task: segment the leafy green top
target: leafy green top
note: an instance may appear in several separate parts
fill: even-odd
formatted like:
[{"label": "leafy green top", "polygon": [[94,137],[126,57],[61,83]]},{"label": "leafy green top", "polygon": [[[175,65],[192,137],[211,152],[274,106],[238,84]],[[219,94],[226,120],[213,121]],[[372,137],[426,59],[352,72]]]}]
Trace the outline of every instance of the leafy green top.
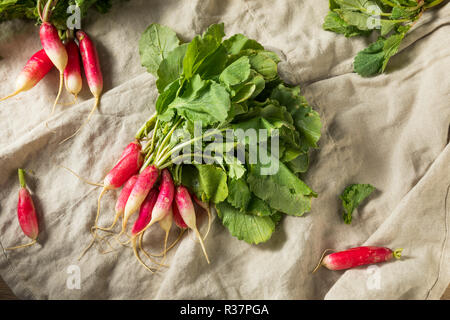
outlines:
[{"label": "leafy green top", "polygon": [[379,31],[380,37],[367,48],[358,53],[354,61],[354,71],[364,77],[369,77],[384,72],[391,57],[397,53],[401,43],[406,34],[422,15],[424,11],[436,6],[440,4],[443,0],[335,0],[329,0],[329,6],[330,10],[325,18],[323,25],[323,29],[345,35],[346,37],[361,36],[368,36],[375,30]]},{"label": "leafy green top", "polygon": [[[317,148],[322,126],[319,114],[311,108],[300,92],[300,88],[284,84],[278,75],[277,65],[280,60],[275,53],[267,50],[259,43],[239,33],[223,41],[225,34],[223,24],[213,24],[203,34],[195,36],[190,42],[184,43],[177,37],[175,32],[164,26],[152,23],[142,35],[139,45],[142,65],[157,78],[156,84],[160,95],[156,103],[157,121],[149,121],[138,131],[137,138],[151,137],[155,146],[146,147],[146,161],[172,170],[175,181],[184,185],[200,199],[214,203],[220,218],[232,235],[249,243],[259,243],[269,240],[283,213],[299,217],[311,209],[311,199],[317,195],[297,176],[308,169],[308,153],[311,148]],[[187,144],[192,153],[193,164],[178,164],[169,158],[179,146],[193,137],[195,120],[202,122],[203,142]],[[206,131],[213,129],[224,138],[228,130],[250,129],[267,129],[267,137],[260,136],[256,141],[246,136],[236,137],[231,141],[216,140]],[[244,164],[237,155],[238,148],[247,161],[254,154],[267,153],[270,162],[259,160]],[[164,140],[175,126],[184,133],[184,137],[171,136],[170,141],[165,144]],[[278,156],[268,147],[273,138],[279,139],[279,152]],[[269,176],[263,173],[272,166],[279,169]],[[210,155],[195,162],[197,156],[208,151]]]}]

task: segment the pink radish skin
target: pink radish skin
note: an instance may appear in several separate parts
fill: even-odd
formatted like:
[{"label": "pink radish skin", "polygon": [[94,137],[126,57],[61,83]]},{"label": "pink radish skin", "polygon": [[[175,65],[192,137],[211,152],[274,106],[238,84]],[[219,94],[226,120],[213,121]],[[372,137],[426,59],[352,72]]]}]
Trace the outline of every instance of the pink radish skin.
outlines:
[{"label": "pink radish skin", "polygon": [[135,150],[131,152],[126,156],[121,159],[107,175],[104,180],[104,188],[109,189],[116,189],[120,187],[132,176],[138,172],[142,165],[144,160],[140,150]]},{"label": "pink radish skin", "polygon": [[385,247],[365,246],[353,248],[343,251],[330,254],[325,256],[321,264],[330,270],[342,270],[356,267],[371,264],[389,261],[393,258],[400,259],[402,249],[397,249],[393,251],[390,249]]},{"label": "pink radish skin", "polygon": [[80,30],[76,32],[76,37],[79,42],[79,48],[86,78],[89,88],[95,99],[95,102],[86,120],[73,134],[66,138],[60,143],[62,143],[70,139],[78,134],[78,133],[89,121],[94,112],[97,108],[99,104],[100,98],[103,88],[103,79],[101,71],[100,66],[97,50],[92,41],[84,31]]},{"label": "pink radish skin", "polygon": [[188,227],[184,221],[180,214],[177,206],[176,203],[173,203],[172,207],[173,215],[173,219],[175,223],[178,227],[182,229],[186,229]]},{"label": "pink radish skin", "polygon": [[151,220],[152,216],[152,212],[158,197],[158,192],[156,189],[152,189],[147,196],[142,204],[140,208],[139,215],[133,226],[132,232],[132,236],[136,235],[145,228],[145,227]]},{"label": "pink radish skin", "polygon": [[33,245],[36,241],[39,232],[37,216],[34,204],[31,196],[26,186],[24,174],[24,170],[18,169],[19,180],[21,187],[19,191],[17,210],[18,220],[21,228],[24,234],[32,240],[30,243],[9,248],[6,248],[6,250],[12,250],[21,248]]},{"label": "pink radish skin", "polygon": [[29,90],[35,86],[52,68],[53,64],[47,55],[44,49],[42,49],[37,52],[29,59],[21,72],[16,80],[16,87],[15,92],[1,99],[0,101],[5,100],[11,97],[16,95],[21,92]]},{"label": "pink radish skin", "polygon": [[64,70],[64,80],[66,88],[71,94],[75,96],[75,100],[82,88],[82,84],[81,71],[79,50],[78,47],[73,39],[70,39],[65,45],[68,56],[68,62],[66,67]]},{"label": "pink radish skin", "polygon": [[203,252],[209,265],[210,262],[204,245],[203,240],[197,228],[196,223],[196,218],[194,206],[189,192],[185,187],[180,185],[176,189],[175,198],[174,198],[179,212],[183,220],[188,227],[194,231],[196,235],[200,242]]},{"label": "pink radish skin", "polygon": [[163,219],[171,210],[173,200],[174,196],[174,186],[172,178],[170,172],[166,169],[164,169],[161,174],[160,191],[158,195],[158,199],[153,210],[152,215],[152,221],[159,221]]},{"label": "pink radish skin", "polygon": [[119,160],[119,161],[123,159],[123,158],[127,156],[131,153],[140,152],[142,149],[142,147],[139,141],[137,140],[135,140],[127,145],[127,146],[123,151]]},{"label": "pink radish skin", "polygon": [[148,270],[153,273],[154,271],[143,262],[139,255],[138,249],[136,243],[137,238],[140,233],[151,220],[152,218],[152,212],[158,196],[158,191],[155,189],[151,189],[142,204],[140,208],[139,215],[133,226],[132,231],[132,237],[131,239],[133,251],[138,261],[142,265]]},{"label": "pink radish skin", "polygon": [[85,73],[88,85],[94,97],[98,100],[102,92],[103,88],[103,79],[102,75],[97,51],[92,41],[85,32],[80,30],[76,32],[76,36],[78,40]]},{"label": "pink radish skin", "polygon": [[49,58],[60,72],[62,75],[67,65],[68,61],[68,55],[65,47],[61,41],[57,29],[53,25],[48,22],[43,22],[40,28],[40,38],[42,46],[46,53]]},{"label": "pink radish skin", "polygon": [[137,174],[128,179],[120,193],[116,203],[115,210],[116,215],[120,217],[121,216],[123,215],[125,209],[126,203],[137,180],[138,179],[138,175]]},{"label": "pink radish skin", "polygon": [[58,102],[63,87],[64,71],[68,62],[68,55],[65,47],[61,41],[57,29],[53,25],[48,22],[44,21],[40,28],[40,38],[42,46],[50,60],[51,60],[60,73],[60,81],[58,93],[53,106],[52,113],[53,114],[55,107]]},{"label": "pink radish skin", "polygon": [[124,232],[127,224],[127,222],[131,215],[137,211],[154,185],[158,177],[159,172],[156,166],[152,165],[147,167],[140,173],[138,178],[131,192],[125,207],[124,217],[122,227],[122,233]]}]

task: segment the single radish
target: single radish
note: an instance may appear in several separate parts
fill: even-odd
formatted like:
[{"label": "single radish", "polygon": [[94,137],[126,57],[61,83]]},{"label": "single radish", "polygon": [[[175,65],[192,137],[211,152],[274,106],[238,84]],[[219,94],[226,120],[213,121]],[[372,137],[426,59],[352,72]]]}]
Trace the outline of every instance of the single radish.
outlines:
[{"label": "single radish", "polygon": [[195,232],[196,235],[200,242],[203,252],[209,265],[210,262],[204,245],[203,240],[197,228],[196,223],[196,218],[194,206],[189,192],[185,187],[180,185],[176,188],[175,197],[175,202],[182,218],[186,225]]},{"label": "single radish", "polygon": [[82,83],[80,62],[80,58],[78,46],[72,38],[69,38],[65,45],[68,56],[68,62],[66,67],[64,70],[64,80],[67,91],[74,95],[74,103],[76,102],[78,93],[82,90]]},{"label": "single radish", "polygon": [[[152,216],[152,212],[158,197],[158,191],[155,189],[151,189],[142,204],[140,208],[139,215],[133,226],[132,231],[132,245],[134,253],[139,262],[149,271],[154,272],[153,270],[144,263],[140,257],[136,244],[136,240],[141,230],[143,230],[147,224],[151,221]],[[153,262],[155,261],[149,257]]]},{"label": "single radish", "polygon": [[156,166],[152,165],[147,167],[140,173],[127,201],[125,208],[121,234],[125,232],[126,225],[129,218],[134,213],[138,210],[150,191],[153,187],[158,177],[159,172]]},{"label": "single radish", "polygon": [[67,65],[68,61],[68,55],[66,49],[59,36],[57,28],[55,26],[48,22],[50,16],[50,12],[53,0],[48,0],[44,8],[44,11],[41,19],[43,22],[40,28],[40,38],[42,46],[50,60],[51,60],[60,73],[60,81],[58,93],[53,106],[52,110],[52,114],[53,114],[55,107],[58,102],[60,95],[62,91],[64,76],[64,71]]},{"label": "single radish", "polygon": [[100,100],[100,96],[103,90],[103,79],[101,71],[100,66],[98,55],[96,48],[89,36],[83,31],[80,30],[76,32],[76,37],[79,42],[79,48],[83,64],[85,74],[89,88],[95,99],[95,103],[88,116],[85,122],[76,130],[74,134],[64,139],[61,143],[66,141],[76,135],[89,121],[92,115],[98,106]]},{"label": "single radish", "polygon": [[393,258],[400,259],[401,255],[402,249],[391,250],[391,249],[385,247],[365,246],[361,246],[338,252],[333,253],[325,256],[314,270],[314,273],[320,266],[324,266],[330,270],[342,270],[365,265],[389,261]]},{"label": "single radish", "polygon": [[161,174],[161,178],[160,189],[157,201],[154,207],[152,214],[152,218],[149,224],[141,231],[142,233],[151,226],[155,223],[160,221],[164,219],[171,211],[172,204],[174,196],[174,186],[172,178],[170,172],[166,169],[164,169]]},{"label": "single radish", "polygon": [[53,64],[47,55],[44,49],[42,49],[37,52],[29,59],[21,72],[16,80],[16,90],[11,94],[5,97],[0,99],[0,101],[5,100],[11,97],[16,95],[21,92],[26,91],[34,87],[52,68]]},{"label": "single radish", "polygon": [[39,231],[37,217],[36,212],[32,198],[26,186],[25,176],[24,178],[25,171],[22,169],[18,169],[18,174],[21,187],[19,191],[18,203],[17,207],[17,211],[19,223],[25,235],[31,239],[32,239],[32,242],[14,247],[6,248],[6,250],[12,250],[30,246],[36,243]]}]

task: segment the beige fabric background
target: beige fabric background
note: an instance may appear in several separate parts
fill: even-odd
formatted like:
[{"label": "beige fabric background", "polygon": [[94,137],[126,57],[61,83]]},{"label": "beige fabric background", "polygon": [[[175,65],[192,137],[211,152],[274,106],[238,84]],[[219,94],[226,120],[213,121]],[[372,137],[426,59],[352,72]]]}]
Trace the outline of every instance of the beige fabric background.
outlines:
[{"label": "beige fabric background", "polygon": [[[450,4],[446,4],[438,11],[428,12],[405,41],[406,49],[392,59],[386,74],[368,80],[352,73],[352,59],[370,40],[356,38],[350,39],[320,29],[329,1],[268,1],[216,1],[134,0],[117,5],[106,15],[92,13],[83,26],[97,44],[105,80],[105,90],[100,109],[79,136],[60,146],[58,142],[78,128],[94,102],[85,84],[78,105],[59,108],[49,123],[56,133],[51,133],[45,126],[56,91],[58,74],[55,69],[32,90],[0,104],[0,240],[2,248],[26,242],[18,225],[15,209],[19,185],[16,173],[18,166],[34,172],[28,179],[39,213],[41,231],[38,245],[18,251],[0,253],[0,274],[19,298],[36,299],[131,299],[324,299],[439,299],[450,281],[448,230],[450,209],[444,207],[450,181],[450,148],[448,144],[450,117]],[[319,195],[310,213],[301,218],[285,217],[269,242],[255,246],[236,240],[215,218],[206,245],[212,263],[208,266],[191,233],[169,254],[170,269],[152,276],[136,262],[130,249],[124,249],[103,256],[93,249],[78,263],[77,256],[90,240],[89,229],[93,222],[99,190],[81,182],[56,165],[63,164],[96,182],[101,180],[140,125],[152,113],[157,94],[154,78],[140,66],[137,44],[141,34],[150,23],[156,22],[170,26],[184,39],[188,40],[211,24],[224,21],[227,35],[242,32],[278,52],[284,61],[278,65],[285,81],[301,85],[308,100],[320,112],[324,124],[320,149],[312,154],[312,166],[305,179]],[[31,23],[15,21],[0,25],[0,60],[1,96],[13,91],[15,78],[29,56],[40,48],[38,29]],[[379,245],[404,248],[404,259],[372,268],[359,268],[344,272],[334,272],[323,269],[313,275],[309,274],[325,248],[343,249],[360,245]],[[343,224],[338,196],[349,183],[372,183],[378,190],[365,205],[358,210],[351,226]],[[81,290],[69,290],[66,286],[69,265],[78,265],[81,271]],[[110,192],[103,200],[101,225],[111,222],[116,193]],[[155,227],[146,239],[147,246],[155,252],[162,247],[163,232]],[[379,279],[379,288],[373,288],[374,279]]]}]

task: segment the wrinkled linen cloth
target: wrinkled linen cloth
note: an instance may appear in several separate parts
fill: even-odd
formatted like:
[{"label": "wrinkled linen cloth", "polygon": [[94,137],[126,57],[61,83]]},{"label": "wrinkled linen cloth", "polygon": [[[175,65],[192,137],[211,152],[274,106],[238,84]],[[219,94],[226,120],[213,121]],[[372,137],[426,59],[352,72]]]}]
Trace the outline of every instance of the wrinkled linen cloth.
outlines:
[{"label": "wrinkled linen cloth", "polygon": [[[100,108],[79,135],[63,144],[58,143],[72,133],[83,123],[94,101],[85,82],[77,105],[59,106],[45,127],[58,86],[58,74],[55,69],[34,88],[0,104],[0,275],[19,298],[28,299],[439,299],[450,282],[448,230],[449,224],[450,147],[448,141],[450,118],[450,3],[426,13],[405,40],[399,53],[391,61],[385,74],[366,80],[351,71],[354,55],[376,38],[347,38],[324,30],[321,26],[328,9],[328,1],[260,1],[219,1],[135,0],[116,4],[108,14],[93,13],[81,24],[97,44],[105,83]],[[323,126],[320,148],[312,153],[310,171],[302,178],[320,195],[312,202],[312,210],[302,217],[285,216],[269,241],[258,245],[250,245],[231,236],[215,214],[206,246],[211,262],[207,264],[192,232],[184,235],[182,240],[169,254],[166,261],[171,266],[153,276],[137,262],[131,249],[123,247],[112,253],[101,254],[96,246],[79,261],[78,256],[91,239],[89,228],[93,225],[100,189],[84,183],[59,166],[64,165],[93,181],[101,181],[140,126],[153,113],[157,92],[154,78],[140,64],[137,41],[150,22],[168,25],[185,41],[217,22],[224,22],[227,35],[244,33],[280,55],[279,71],[286,82],[300,85],[305,96],[321,115]],[[14,90],[14,81],[28,57],[41,48],[37,28],[30,22],[14,21],[0,24],[0,53],[1,97]],[[322,268],[311,274],[325,248],[339,250],[361,245],[375,245],[404,249],[402,259],[374,266],[335,272]],[[7,251],[3,249],[26,242],[17,220],[18,166],[29,170],[28,181],[39,214],[40,230],[38,244],[23,250]],[[344,225],[339,195],[350,183],[371,183],[378,190],[356,211],[351,225]],[[102,199],[100,225],[106,226],[112,221],[117,191],[111,191]],[[145,245],[153,253],[163,248],[163,231],[156,227],[146,234]],[[201,231],[205,232],[207,220],[202,216]],[[61,101],[71,101],[71,97],[65,92]],[[178,236],[174,227],[169,242]]]}]

